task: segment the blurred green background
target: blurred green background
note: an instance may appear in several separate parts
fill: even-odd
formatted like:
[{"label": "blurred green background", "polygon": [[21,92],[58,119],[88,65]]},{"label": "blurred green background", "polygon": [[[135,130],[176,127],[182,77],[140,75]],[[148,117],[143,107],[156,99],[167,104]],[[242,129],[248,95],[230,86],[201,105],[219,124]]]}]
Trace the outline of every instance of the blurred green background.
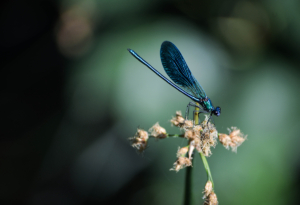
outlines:
[{"label": "blurred green background", "polygon": [[[161,43],[166,40],[173,42],[180,50],[191,70],[215,105],[222,107],[222,115],[213,119],[219,132],[227,133],[227,127],[236,126],[249,136],[236,153],[227,150],[220,144],[213,150],[213,155],[208,158],[215,184],[215,191],[221,204],[298,204],[300,191],[300,161],[299,110],[297,105],[300,99],[299,91],[300,39],[300,2],[295,0],[285,1],[264,0],[260,1],[235,0],[229,1],[177,0],[145,1],[131,0],[39,1],[35,0],[4,1],[0,4],[1,100],[1,114],[2,118],[0,152],[0,204],[28,204],[32,205],[47,204],[183,204],[184,169],[179,172],[169,171],[176,159],[176,152],[179,146],[185,146],[187,142],[183,139],[149,140],[149,146],[143,155],[138,155],[130,145],[127,139],[135,134],[137,127],[147,130],[158,121],[169,133],[180,133],[178,129],[171,127],[169,121],[178,109],[184,112],[189,99],[168,85],[128,53],[127,48],[131,48],[157,69],[164,74],[159,55]],[[194,161],[194,199],[196,204],[203,204],[202,193],[206,180],[206,174],[200,158],[197,154]]]}]

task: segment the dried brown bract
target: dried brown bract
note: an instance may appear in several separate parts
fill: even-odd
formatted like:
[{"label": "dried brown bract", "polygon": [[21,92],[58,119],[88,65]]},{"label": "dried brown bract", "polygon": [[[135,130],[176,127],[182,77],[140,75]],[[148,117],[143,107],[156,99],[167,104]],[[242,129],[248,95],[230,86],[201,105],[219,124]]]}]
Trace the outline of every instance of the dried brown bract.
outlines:
[{"label": "dried brown bract", "polygon": [[159,125],[158,121],[156,124],[152,126],[149,130],[151,136],[152,136],[159,139],[163,139],[167,137],[167,136],[166,132],[167,133],[165,129]]},{"label": "dried brown bract", "polygon": [[140,153],[144,151],[145,150],[147,146],[147,142],[149,137],[148,132],[144,131],[146,130],[138,129],[134,137],[130,138],[129,139],[131,143],[131,146],[138,150]]},{"label": "dried brown bract", "polygon": [[213,185],[211,181],[207,181],[206,185],[205,186],[204,192],[202,193],[204,193],[204,197],[202,198],[207,198],[213,191]]},{"label": "dried brown bract", "polygon": [[176,116],[174,117],[170,120],[172,124],[173,125],[177,127],[185,129],[192,128],[193,126],[193,121],[189,120],[185,120],[182,115],[181,111],[176,111]]},{"label": "dried brown bract", "polygon": [[176,114],[174,118],[173,116],[171,120],[170,120],[173,125],[179,127],[183,126],[185,120],[182,116],[182,115],[181,111],[176,111]]},{"label": "dried brown bract", "polygon": [[232,151],[237,152],[237,147],[239,146],[246,140],[247,136],[242,133],[241,133],[240,129],[235,128],[237,127],[233,127],[230,129],[228,129],[229,133],[229,135],[220,133],[219,136],[219,140],[222,145],[227,149],[229,149],[231,146]]},{"label": "dried brown bract", "polygon": [[205,205],[218,205],[218,202],[216,194],[212,191],[208,196],[209,197],[206,197],[204,204]]},{"label": "dried brown bract", "polygon": [[177,152],[177,157],[184,157],[188,151],[189,150],[188,146],[180,148],[179,148]]},{"label": "dried brown bract", "polygon": [[178,157],[177,161],[172,165],[174,165],[173,168],[169,169],[172,170],[173,170],[177,172],[181,169],[182,169],[188,166],[192,166],[192,163],[190,159],[186,157]]},{"label": "dried brown bract", "polygon": [[202,130],[202,127],[200,126],[195,126],[195,127],[188,129],[185,131],[184,137],[188,139],[188,140],[192,140],[196,138],[200,138],[200,130]]}]

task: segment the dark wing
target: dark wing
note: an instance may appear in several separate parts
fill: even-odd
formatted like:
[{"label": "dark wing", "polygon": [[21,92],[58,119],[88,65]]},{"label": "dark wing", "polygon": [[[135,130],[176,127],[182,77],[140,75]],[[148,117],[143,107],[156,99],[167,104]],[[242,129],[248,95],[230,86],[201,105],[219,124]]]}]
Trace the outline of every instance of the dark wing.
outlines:
[{"label": "dark wing", "polygon": [[168,41],[164,41],[161,46],[160,54],[163,67],[169,77],[179,86],[187,92],[194,96],[198,98],[205,98],[206,96],[205,92],[196,79],[195,79],[187,65],[183,57],[177,47],[172,43]]}]

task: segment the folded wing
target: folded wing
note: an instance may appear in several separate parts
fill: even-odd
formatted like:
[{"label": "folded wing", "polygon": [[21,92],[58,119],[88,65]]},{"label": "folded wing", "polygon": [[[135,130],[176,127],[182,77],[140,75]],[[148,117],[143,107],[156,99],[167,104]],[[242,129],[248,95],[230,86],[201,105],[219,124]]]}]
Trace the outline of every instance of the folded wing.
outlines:
[{"label": "folded wing", "polygon": [[174,82],[183,89],[190,94],[198,98],[205,98],[206,96],[205,92],[196,79],[195,79],[187,65],[183,57],[177,47],[172,43],[168,41],[166,41],[162,43],[160,53],[162,64],[167,74],[173,81]]}]

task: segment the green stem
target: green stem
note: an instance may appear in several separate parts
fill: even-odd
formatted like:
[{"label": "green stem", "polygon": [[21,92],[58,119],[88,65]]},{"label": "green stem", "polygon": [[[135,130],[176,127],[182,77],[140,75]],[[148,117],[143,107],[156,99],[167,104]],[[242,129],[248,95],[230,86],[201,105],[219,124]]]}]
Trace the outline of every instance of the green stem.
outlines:
[{"label": "green stem", "polygon": [[[190,166],[186,168],[185,186],[185,190],[184,205],[189,205],[191,204],[193,199],[192,190],[192,167]],[[196,111],[194,116],[193,116],[195,121],[195,125],[198,125],[199,123],[198,113],[199,109],[198,107],[195,107],[195,111]],[[193,165],[193,157],[191,160]],[[195,104],[199,105],[198,103]]]},{"label": "green stem", "polygon": [[205,170],[206,170],[208,180],[212,182],[212,186],[214,189],[214,185],[212,176],[208,163],[206,158],[203,153],[199,152],[201,153],[199,153],[203,162]]},{"label": "green stem", "polygon": [[162,136],[164,137],[155,136],[151,135],[148,137],[150,137],[161,139],[174,137],[172,138],[178,138],[179,137],[184,138],[184,134],[166,134],[164,135]]},{"label": "green stem", "polygon": [[176,137],[174,138],[179,137],[184,137],[184,135],[182,134],[167,134],[167,137]]},{"label": "green stem", "polygon": [[[185,185],[185,190],[184,205],[190,205],[192,202],[192,167],[190,166],[186,168]],[[190,160],[193,161],[193,159]]]}]

